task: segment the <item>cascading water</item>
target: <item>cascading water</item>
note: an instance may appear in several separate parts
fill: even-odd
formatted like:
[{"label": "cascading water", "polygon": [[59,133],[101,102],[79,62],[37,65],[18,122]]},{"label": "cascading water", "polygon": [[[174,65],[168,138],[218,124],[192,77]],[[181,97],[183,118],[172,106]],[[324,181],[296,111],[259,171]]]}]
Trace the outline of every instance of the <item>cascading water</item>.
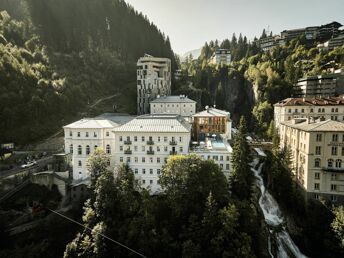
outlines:
[{"label": "cascading water", "polygon": [[[292,257],[301,258],[306,258],[306,256],[300,252],[299,248],[295,244],[286,230],[284,226],[284,221],[282,213],[276,201],[269,192],[265,188],[263,179],[260,174],[264,163],[260,164],[258,169],[254,169],[259,162],[258,158],[250,165],[252,166],[251,170],[254,172],[256,179],[256,184],[261,192],[261,196],[259,200],[259,204],[263,212],[265,220],[268,225],[270,230],[270,234],[268,242],[269,253],[271,257],[284,258]],[[273,236],[276,240],[277,249],[275,256],[272,251],[271,244],[271,236]]]}]

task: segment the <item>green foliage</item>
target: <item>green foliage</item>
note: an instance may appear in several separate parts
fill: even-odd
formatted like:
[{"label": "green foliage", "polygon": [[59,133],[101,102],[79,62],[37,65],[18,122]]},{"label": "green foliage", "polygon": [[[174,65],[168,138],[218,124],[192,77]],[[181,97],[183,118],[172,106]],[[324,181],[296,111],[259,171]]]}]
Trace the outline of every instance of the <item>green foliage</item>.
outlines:
[{"label": "green foliage", "polygon": [[332,230],[339,241],[342,248],[344,248],[344,210],[343,206],[339,206],[339,207],[334,208],[333,212],[334,214],[334,219],[331,225]]}]

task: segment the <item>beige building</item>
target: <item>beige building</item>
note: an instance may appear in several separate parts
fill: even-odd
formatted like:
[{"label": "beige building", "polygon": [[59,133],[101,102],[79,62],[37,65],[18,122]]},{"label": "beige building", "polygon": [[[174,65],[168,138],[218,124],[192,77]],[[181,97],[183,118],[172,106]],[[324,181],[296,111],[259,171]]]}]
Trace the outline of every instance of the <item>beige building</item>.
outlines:
[{"label": "beige building", "polygon": [[229,49],[217,49],[211,58],[211,63],[217,65],[222,64],[226,65],[230,64],[231,60],[231,53]]},{"label": "beige building", "polygon": [[137,114],[148,114],[149,112],[150,104],[149,106],[150,101],[155,99],[159,95],[171,95],[171,60],[167,58],[154,57],[146,54],[144,57],[139,58],[137,65]]},{"label": "beige building", "polygon": [[332,120],[318,121],[311,122],[309,119],[295,119],[287,121],[281,122],[280,129],[280,141],[281,147],[289,147],[292,155],[292,170],[296,177],[297,182],[306,192],[308,198],[329,200],[334,203],[344,203],[344,123]]},{"label": "beige building", "polygon": [[283,100],[279,102],[274,105],[274,116],[275,126],[278,128],[281,122],[290,120],[296,118],[309,118],[314,119],[320,118],[323,120],[329,119],[339,121],[344,121],[344,97],[331,97],[329,98],[288,98]]}]

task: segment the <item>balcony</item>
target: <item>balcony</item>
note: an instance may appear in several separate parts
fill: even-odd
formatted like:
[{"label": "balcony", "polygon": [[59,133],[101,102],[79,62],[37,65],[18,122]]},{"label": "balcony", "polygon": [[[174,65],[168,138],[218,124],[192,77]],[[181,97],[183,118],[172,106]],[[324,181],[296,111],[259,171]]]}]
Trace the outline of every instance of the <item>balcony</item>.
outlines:
[{"label": "balcony", "polygon": [[132,141],[128,140],[124,141],[124,144],[127,145],[131,145],[132,143]]},{"label": "balcony", "polygon": [[132,150],[125,150],[124,153],[125,154],[129,155],[132,154]]},{"label": "balcony", "polygon": [[343,168],[329,167],[322,167],[322,170],[325,172],[341,173],[344,173],[344,166]]},{"label": "balcony", "polygon": [[154,141],[150,140],[149,140],[145,143],[148,145],[154,145]]},{"label": "balcony", "polygon": [[154,151],[152,150],[147,150],[147,154],[150,155],[154,155]]},{"label": "balcony", "polygon": [[170,145],[173,145],[171,146],[176,145],[177,145],[177,142],[175,140],[171,140],[173,141],[170,141]]},{"label": "balcony", "polygon": [[170,151],[170,155],[177,155],[177,151]]}]

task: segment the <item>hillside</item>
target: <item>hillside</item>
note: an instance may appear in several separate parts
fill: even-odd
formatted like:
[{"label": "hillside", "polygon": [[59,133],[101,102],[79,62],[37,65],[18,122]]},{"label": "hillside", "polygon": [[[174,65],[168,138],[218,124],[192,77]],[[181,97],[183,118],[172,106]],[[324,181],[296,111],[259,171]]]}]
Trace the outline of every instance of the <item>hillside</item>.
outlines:
[{"label": "hillside", "polygon": [[172,69],[175,69],[176,63],[168,38],[153,24],[145,17],[121,0],[10,0],[0,0],[0,107],[4,112],[0,112],[0,142],[14,141],[18,144],[23,144],[38,140],[54,132],[69,121],[78,117],[87,110],[87,105],[102,97],[118,93],[118,97],[115,101],[119,112],[134,113],[136,104],[136,60],[145,53],[157,56],[168,57],[172,59]]}]

